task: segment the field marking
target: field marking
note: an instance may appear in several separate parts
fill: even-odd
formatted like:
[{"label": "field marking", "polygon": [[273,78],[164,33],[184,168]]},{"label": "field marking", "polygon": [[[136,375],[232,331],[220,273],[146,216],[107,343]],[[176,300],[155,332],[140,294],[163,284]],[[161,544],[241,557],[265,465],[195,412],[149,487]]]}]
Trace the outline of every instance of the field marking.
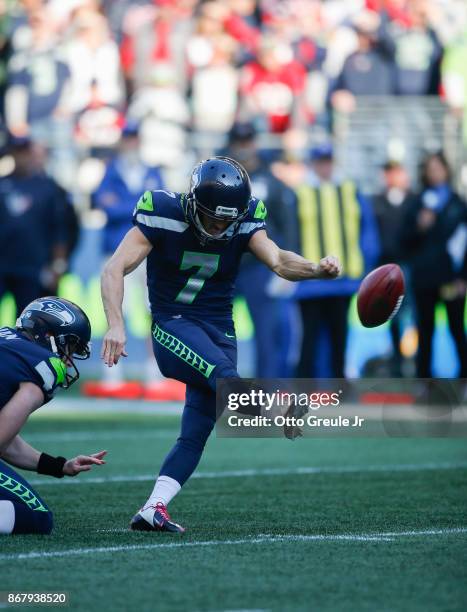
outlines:
[{"label": "field marking", "polygon": [[87,555],[92,554],[107,554],[121,552],[129,552],[159,549],[169,549],[195,547],[228,546],[250,544],[271,544],[287,542],[343,541],[362,542],[394,542],[397,538],[412,537],[441,536],[467,533],[467,527],[421,530],[359,534],[325,534],[303,535],[277,535],[265,534],[254,537],[234,540],[214,540],[160,543],[133,545],[68,549],[57,551],[35,551],[23,553],[0,554],[0,561],[25,560]]},{"label": "field marking", "polygon": [[174,439],[177,435],[178,430],[173,430],[169,431],[163,430],[146,431],[142,430],[131,430],[127,431],[118,431],[94,432],[88,431],[45,433],[46,434],[37,433],[25,434],[25,438],[29,441],[34,442],[64,442],[106,440],[110,441],[114,440],[145,439]]},{"label": "field marking", "polygon": [[[324,466],[316,467],[306,466],[294,468],[275,468],[232,470],[213,472],[196,472],[190,477],[194,479],[211,479],[245,477],[270,476],[305,475],[336,474],[350,474],[380,472],[408,472],[467,469],[467,462],[451,463],[439,463],[403,464],[347,466]],[[155,474],[131,475],[120,475],[104,477],[94,477],[62,480],[34,479],[29,481],[31,485],[50,486],[98,484],[153,481],[156,476]]]}]

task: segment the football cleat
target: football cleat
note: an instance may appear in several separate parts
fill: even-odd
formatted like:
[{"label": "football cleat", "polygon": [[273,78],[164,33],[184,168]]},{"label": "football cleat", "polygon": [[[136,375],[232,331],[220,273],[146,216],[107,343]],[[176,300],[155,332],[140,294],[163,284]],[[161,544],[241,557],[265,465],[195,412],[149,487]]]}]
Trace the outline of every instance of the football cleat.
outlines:
[{"label": "football cleat", "polygon": [[130,525],[130,530],[145,531],[163,531],[183,534],[186,530],[181,526],[173,521],[168,513],[166,506],[159,502],[154,506],[148,506],[141,509],[132,519]]}]

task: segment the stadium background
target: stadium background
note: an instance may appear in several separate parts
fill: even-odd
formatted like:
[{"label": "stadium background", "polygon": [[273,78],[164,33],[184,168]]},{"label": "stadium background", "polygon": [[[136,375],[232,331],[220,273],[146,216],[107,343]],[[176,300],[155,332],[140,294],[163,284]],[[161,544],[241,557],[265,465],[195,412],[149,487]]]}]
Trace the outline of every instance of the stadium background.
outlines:
[{"label": "stadium background", "polygon": [[[357,183],[371,203],[383,186],[382,165],[390,159],[407,167],[415,193],[420,191],[418,166],[427,152],[443,149],[453,171],[453,185],[463,197],[467,192],[467,3],[463,0],[154,0],[0,0],[0,98],[5,105],[0,128],[0,198],[4,198],[13,164],[11,147],[34,141],[30,164],[45,168],[66,191],[68,204],[77,214],[81,234],[66,271],[58,265],[49,289],[78,302],[90,316],[94,332],[93,359],[79,364],[85,378],[100,378],[99,348],[106,326],[100,299],[99,273],[104,261],[105,215],[93,205],[92,195],[121,142],[122,131],[139,131],[141,154],[146,163],[160,166],[166,189],[184,190],[194,162],[224,148],[235,120],[253,122],[262,154],[277,174],[292,183],[315,151],[332,145],[339,171]],[[284,439],[226,439],[212,435],[197,472],[169,507],[173,517],[188,528],[183,541],[128,531],[128,521],[153,486],[154,474],[178,434],[182,402],[119,401],[74,397],[76,386],[33,414],[24,428],[24,438],[43,452],[66,457],[108,449],[108,465],[77,478],[60,480],[24,473],[54,511],[55,527],[51,537],[28,536],[6,537],[0,541],[0,591],[67,590],[71,609],[88,610],[311,610],[466,610],[466,451],[464,438],[303,438],[293,443]],[[359,30],[368,33],[374,44],[397,42],[399,52],[370,59],[377,73],[398,72],[397,85],[372,78],[358,82],[359,96],[333,96],[346,58],[356,50]],[[388,326],[367,331],[359,324],[352,304],[346,370],[349,377],[362,374],[369,358],[386,358],[391,349]],[[127,378],[142,377],[149,323],[141,282],[129,294]],[[457,363],[443,305],[437,311],[434,363],[437,375],[453,376]],[[254,373],[253,326],[240,296],[235,309],[242,375]],[[402,349],[411,375],[418,337],[410,307],[400,317],[404,331]],[[261,52],[279,62],[280,79],[263,74],[267,89],[255,93],[250,72],[262,83],[256,59]],[[0,216],[0,277],[15,271]],[[15,307],[10,293],[0,301],[0,325],[14,324]],[[24,210],[24,199],[10,201],[11,210]],[[43,270],[35,267],[30,278],[36,280]],[[20,248],[32,252],[19,233]],[[290,349],[297,359],[297,336]],[[294,297],[284,301],[296,308]]]},{"label": "stadium background", "polygon": [[[192,163],[225,148],[229,131],[236,121],[253,121],[263,158],[283,180],[308,162],[312,148],[332,141],[337,167],[370,197],[382,190],[382,165],[389,160],[401,162],[409,171],[414,192],[419,189],[418,167],[425,154],[442,148],[453,170],[454,186],[462,195],[466,190],[465,148],[467,95],[467,8],[462,0],[381,0],[323,1],[307,0],[273,1],[234,0],[211,2],[156,0],[116,0],[24,1],[4,0],[0,3],[1,95],[5,103],[3,128],[4,154],[0,161],[0,174],[5,177],[12,169],[7,137],[32,139],[47,171],[66,189],[80,222],[80,238],[57,292],[80,303],[92,317],[95,348],[106,329],[98,291],[98,272],[104,258],[101,247],[105,214],[92,208],[92,195],[103,175],[106,161],[113,155],[126,124],[138,125],[141,158],[147,165],[160,167],[166,189],[185,190]],[[392,42],[395,52],[383,67],[398,74],[391,85],[372,81],[359,83],[348,113],[348,99],[339,100],[344,62],[358,47],[357,31],[371,35],[375,47]],[[369,358],[386,356],[392,352],[388,329],[363,330],[351,305],[346,374],[358,377]],[[136,295],[128,307],[129,357],[126,375],[134,376],[145,350],[148,320],[141,296]],[[434,374],[449,377],[456,373],[456,361],[443,307],[437,309],[434,360]],[[241,296],[236,301],[235,315],[240,346],[240,369],[244,375],[254,374],[253,325]],[[409,312],[404,315],[401,351],[411,359],[417,348],[417,329]],[[0,303],[0,324],[13,324],[14,304],[7,293]],[[264,55],[276,57],[276,76],[258,76]],[[292,366],[281,374],[291,374],[301,331],[297,331],[290,347]],[[30,110],[21,116],[18,86],[23,86]],[[83,364],[83,373],[96,376],[97,350],[91,363]],[[43,62],[28,63],[37,49]]]}]

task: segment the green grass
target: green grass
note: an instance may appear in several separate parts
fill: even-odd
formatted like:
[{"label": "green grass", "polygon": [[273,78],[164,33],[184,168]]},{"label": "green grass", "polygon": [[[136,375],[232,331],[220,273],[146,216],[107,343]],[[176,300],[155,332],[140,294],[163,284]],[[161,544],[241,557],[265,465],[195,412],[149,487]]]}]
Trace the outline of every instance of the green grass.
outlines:
[{"label": "green grass", "polygon": [[[331,473],[242,476],[192,479],[171,505],[171,514],[188,529],[183,538],[160,534],[132,533],[126,530],[130,518],[152,489],[151,480],[83,484],[88,477],[133,476],[154,474],[177,433],[178,418],[137,415],[36,418],[27,427],[24,437],[41,450],[68,455],[105,449],[109,450],[108,465],[81,477],[82,485],[53,481],[35,487],[54,511],[56,527],[52,537],[5,537],[0,540],[0,590],[69,590],[72,610],[178,610],[209,611],[232,610],[465,610],[467,605],[467,533],[401,536],[385,540],[320,540],[262,539],[263,534],[293,536],[421,531],[467,527],[467,481],[465,468],[423,469],[428,464],[466,464],[467,458],[465,439],[304,439],[296,441],[259,439],[211,439],[198,472],[280,468],[284,470],[308,466],[337,468]],[[51,557],[17,558],[18,553],[61,551],[122,546],[123,550]],[[399,464],[419,466],[404,472],[385,467]],[[340,466],[361,466],[362,470],[344,473],[338,471]],[[216,540],[243,543],[196,544]],[[380,471],[368,471],[368,466],[384,466]],[[154,547],[175,542],[181,547]],[[31,480],[46,479],[29,473]],[[154,548],[130,548],[149,545]]]}]

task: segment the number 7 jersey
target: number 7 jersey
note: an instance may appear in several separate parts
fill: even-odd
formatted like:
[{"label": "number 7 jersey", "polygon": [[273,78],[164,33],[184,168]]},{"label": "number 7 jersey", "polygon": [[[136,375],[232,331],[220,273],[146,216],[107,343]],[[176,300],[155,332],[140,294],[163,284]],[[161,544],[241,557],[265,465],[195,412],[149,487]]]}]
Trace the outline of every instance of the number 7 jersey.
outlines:
[{"label": "number 7 jersey", "polygon": [[147,260],[147,280],[151,310],[154,318],[159,314],[186,317],[220,323],[231,321],[235,280],[242,255],[248,248],[249,240],[255,232],[265,228],[266,207],[262,201],[254,198],[250,201],[248,214],[229,241],[214,241],[202,246],[187,220],[186,211],[187,194],[164,191],[146,191],[137,203],[132,220],[153,246]]}]

